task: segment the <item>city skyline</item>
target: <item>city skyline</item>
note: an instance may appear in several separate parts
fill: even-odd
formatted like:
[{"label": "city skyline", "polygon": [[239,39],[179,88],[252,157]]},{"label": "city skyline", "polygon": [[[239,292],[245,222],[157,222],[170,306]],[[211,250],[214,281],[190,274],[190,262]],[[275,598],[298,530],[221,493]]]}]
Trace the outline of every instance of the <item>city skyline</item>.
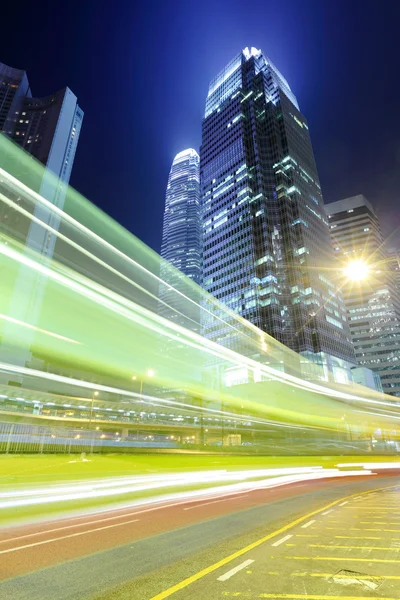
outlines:
[{"label": "city skyline", "polygon": [[[51,30],[37,18],[32,6],[21,12],[11,6],[11,20],[18,11],[18,41],[11,29],[4,32],[0,45],[0,61],[27,70],[35,84],[35,93],[43,97],[68,83],[86,110],[84,134],[81,139],[71,184],[155,249],[160,249],[165,184],[174,155],[185,147],[199,148],[201,115],[209,81],[240,48],[250,45],[263,48],[296,90],[302,109],[308,116],[325,202],[363,192],[375,205],[387,236],[400,225],[400,218],[395,209],[399,186],[397,140],[400,136],[397,113],[398,84],[392,73],[396,72],[396,55],[389,51],[389,40],[393,37],[399,8],[393,4],[382,11],[371,1],[349,3],[339,0],[334,3],[306,2],[289,2],[278,10],[274,2],[256,2],[257,19],[245,21],[240,3],[212,5],[206,2],[198,12],[189,6],[180,6],[177,20],[169,20],[168,32],[163,28],[162,18],[168,19],[166,7],[159,4],[160,19],[154,17],[155,11],[143,2],[134,10],[128,2],[120,1],[112,15],[101,2],[96,9],[96,26],[87,37],[88,10],[82,17],[81,25],[77,27],[67,6],[48,8],[47,16],[52,22]],[[70,48],[68,52],[48,52],[48,45]],[[146,173],[149,164],[158,166],[156,175],[150,179]],[[124,82],[122,93],[115,94],[115,77]],[[371,115],[383,102],[385,107],[377,121]],[[138,81],[143,81],[147,93],[137,94]],[[149,45],[146,32],[154,30],[154,41]],[[393,245],[400,245],[397,232],[391,239]],[[370,23],[374,23],[374,36],[369,35]],[[107,112],[106,106],[114,107],[117,101],[118,109]],[[374,75],[374,86],[370,84],[371,71]],[[117,195],[119,203],[110,201]]]}]

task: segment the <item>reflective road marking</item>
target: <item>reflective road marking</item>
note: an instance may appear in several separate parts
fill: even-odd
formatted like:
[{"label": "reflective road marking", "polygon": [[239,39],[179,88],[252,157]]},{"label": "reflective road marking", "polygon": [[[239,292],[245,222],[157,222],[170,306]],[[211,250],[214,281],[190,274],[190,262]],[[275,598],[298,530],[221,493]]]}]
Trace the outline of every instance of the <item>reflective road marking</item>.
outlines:
[{"label": "reflective road marking", "polygon": [[254,560],[248,559],[236,567],[232,569],[223,575],[217,578],[218,581],[225,581],[227,580],[241,570],[245,568],[254,562]]},{"label": "reflective road marking", "polygon": [[280,545],[292,537],[294,536],[291,534],[285,536],[276,542],[271,545],[275,547]]}]

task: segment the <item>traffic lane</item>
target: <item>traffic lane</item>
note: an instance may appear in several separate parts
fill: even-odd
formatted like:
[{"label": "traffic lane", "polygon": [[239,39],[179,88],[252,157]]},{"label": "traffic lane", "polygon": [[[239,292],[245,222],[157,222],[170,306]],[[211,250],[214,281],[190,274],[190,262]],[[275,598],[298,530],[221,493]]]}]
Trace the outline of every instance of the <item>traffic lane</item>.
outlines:
[{"label": "traffic lane", "polygon": [[[0,599],[5,600],[73,600],[92,598],[109,598],[109,589],[128,583],[128,595],[123,599],[147,600],[155,594],[215,561],[221,559],[267,532],[273,532],[279,524],[284,524],[290,519],[310,510],[310,506],[319,507],[336,498],[376,486],[377,477],[345,484],[342,480],[336,484],[314,491],[314,495],[305,494],[222,516],[184,527],[111,549],[36,571],[27,575],[12,578],[0,583]],[[381,485],[393,482],[392,478],[378,480]]]},{"label": "traffic lane", "polygon": [[[291,498],[327,490],[332,486],[340,487],[347,483],[346,478],[331,479],[317,480],[262,490],[248,490],[241,494],[206,497],[192,501],[181,501],[147,508],[121,511],[116,515],[111,511],[95,515],[89,515],[43,524],[9,529],[3,532],[3,538],[0,542],[0,581],[60,562],[88,555],[94,552],[122,545],[174,529],[187,526],[209,519],[262,505],[275,503],[287,498]],[[352,477],[352,481],[365,479],[365,476]]]},{"label": "traffic lane", "polygon": [[174,600],[202,600],[232,598],[255,600],[262,598],[310,599],[321,600],[344,597],[361,599],[375,597],[396,600],[400,597],[400,486],[393,489],[381,490],[345,500],[320,512],[309,519],[295,524],[279,534],[220,567],[192,582],[166,595],[156,595],[152,599],[170,598]]}]

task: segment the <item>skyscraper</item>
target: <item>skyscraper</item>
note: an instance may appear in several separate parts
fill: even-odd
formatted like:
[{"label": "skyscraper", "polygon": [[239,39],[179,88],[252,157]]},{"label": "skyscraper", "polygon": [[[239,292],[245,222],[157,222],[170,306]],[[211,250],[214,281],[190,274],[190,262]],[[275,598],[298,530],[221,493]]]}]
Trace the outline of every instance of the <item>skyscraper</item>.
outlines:
[{"label": "skyscraper", "polygon": [[[47,168],[34,171],[38,174],[35,183],[31,187],[52,204],[61,209],[63,208],[83,119],[83,112],[78,105],[76,97],[68,87],[41,99],[33,97],[25,71],[12,68],[0,63],[0,129]],[[24,218],[19,206],[15,207],[4,205],[0,213],[0,231],[10,235],[24,246],[24,252],[28,254],[32,251],[37,252],[44,263],[53,257],[59,227],[60,219],[53,211],[35,207],[34,220]],[[39,315],[46,278],[40,275],[35,276],[22,266],[15,285],[14,295],[11,301],[10,312],[17,321],[29,322],[34,326]],[[8,360],[23,364],[32,357],[28,354],[21,353],[11,357],[9,346],[15,336],[15,328],[13,324],[8,324],[4,331],[0,356]],[[7,171],[7,163],[0,166]],[[28,334],[25,346],[29,348]],[[25,300],[18,303],[16,298]],[[10,147],[10,165],[12,152]]]},{"label": "skyscraper", "polygon": [[395,269],[395,257],[387,254],[378,218],[371,204],[363,195],[359,195],[328,204],[325,208],[329,219],[331,236],[335,253],[342,266],[355,265],[355,278],[361,277],[359,269],[366,268],[365,278],[354,281],[350,278],[344,282],[342,289],[348,314],[348,318],[358,364],[380,374],[383,390],[387,393],[400,396],[400,289],[398,285],[398,273]]},{"label": "skyscraper", "polygon": [[199,154],[193,149],[187,149],[177,154],[173,161],[169,175],[166,193],[161,256],[186,275],[196,283],[201,284],[201,234],[200,199],[200,189]]},{"label": "skyscraper", "polygon": [[65,88],[46,97],[36,99],[32,96],[26,72],[0,63],[0,130],[15,141],[44,165],[65,183],[69,182],[83,118],[83,112],[77,104],[77,98],[69,88]]},{"label": "skyscraper", "polygon": [[[260,50],[245,48],[210,82],[202,128],[201,163],[201,185],[203,220],[203,287],[238,313],[291,348],[332,370],[332,356],[339,367],[347,361],[355,362],[345,309],[340,295],[331,277],[333,254],[307,123],[287,82],[278,70]],[[223,339],[225,331],[208,331],[213,338]]]}]

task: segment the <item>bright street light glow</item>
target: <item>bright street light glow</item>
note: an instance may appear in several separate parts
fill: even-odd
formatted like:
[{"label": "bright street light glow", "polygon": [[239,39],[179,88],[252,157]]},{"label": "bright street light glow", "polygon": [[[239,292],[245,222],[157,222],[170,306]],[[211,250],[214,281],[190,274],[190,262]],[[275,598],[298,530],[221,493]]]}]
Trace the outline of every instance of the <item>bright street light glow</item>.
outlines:
[{"label": "bright street light glow", "polygon": [[369,271],[369,267],[363,260],[359,259],[350,262],[344,269],[344,273],[347,278],[352,281],[360,281],[364,280],[368,277]]},{"label": "bright street light glow", "polygon": [[155,371],[153,369],[149,369],[147,372],[147,374],[149,377],[153,377],[155,375]]}]

